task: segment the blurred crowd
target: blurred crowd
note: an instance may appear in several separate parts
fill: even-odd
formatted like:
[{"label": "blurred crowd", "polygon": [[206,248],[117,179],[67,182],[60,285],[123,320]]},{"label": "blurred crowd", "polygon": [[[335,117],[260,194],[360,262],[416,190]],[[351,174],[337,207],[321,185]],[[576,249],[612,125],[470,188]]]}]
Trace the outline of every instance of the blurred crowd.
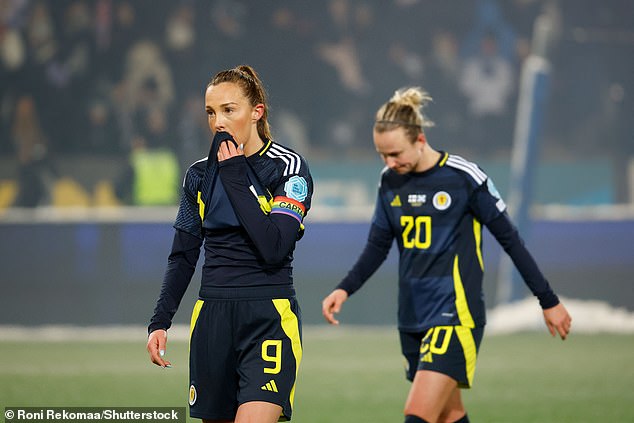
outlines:
[{"label": "blurred crowd", "polygon": [[333,157],[372,155],[371,124],[375,110],[395,89],[407,85],[424,86],[435,100],[427,112],[436,125],[429,134],[439,148],[488,157],[507,154],[511,147],[521,65],[530,52],[534,20],[548,6],[558,15],[560,37],[552,58],[555,71],[546,130],[549,148],[553,153],[583,152],[591,155],[609,146],[626,157],[632,154],[632,125],[626,121],[626,108],[631,120],[633,88],[634,19],[630,0],[561,0],[475,0],[375,0],[279,0],[273,1],[213,0],[0,0],[0,156],[17,158],[28,179],[29,165],[36,164],[40,172],[56,173],[50,158],[62,155],[102,155],[129,160],[134,152],[158,149],[171,152],[181,170],[206,153],[209,140],[202,95],[208,81],[217,71],[246,63],[258,70],[270,94],[272,131],[278,141],[301,150],[306,156]]}]

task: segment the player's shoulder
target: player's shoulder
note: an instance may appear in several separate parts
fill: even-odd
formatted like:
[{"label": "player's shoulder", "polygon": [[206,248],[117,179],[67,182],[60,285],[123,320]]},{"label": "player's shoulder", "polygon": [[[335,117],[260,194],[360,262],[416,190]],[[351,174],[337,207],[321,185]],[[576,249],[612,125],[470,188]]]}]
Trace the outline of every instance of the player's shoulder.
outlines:
[{"label": "player's shoulder", "polygon": [[391,169],[387,166],[384,166],[381,171],[379,178],[378,187],[379,191],[383,193],[390,192],[394,189],[401,188],[410,181],[411,175],[409,174],[400,174]]},{"label": "player's shoulder", "polygon": [[191,173],[190,172],[195,174],[199,173],[203,174],[207,165],[208,158],[207,157],[203,157],[203,158],[197,160],[190,165],[187,171],[187,173]]},{"label": "player's shoulder", "polygon": [[458,155],[445,153],[446,157],[440,162],[444,161],[443,166],[447,169],[451,169],[464,177],[472,183],[474,183],[479,186],[483,184],[488,178],[487,174],[475,163],[464,158]]},{"label": "player's shoulder", "polygon": [[183,182],[183,186],[186,187],[193,185],[197,185],[204,176],[205,170],[207,166],[208,157],[205,157],[196,161],[190,165],[185,174]]},{"label": "player's shoulder", "polygon": [[296,175],[310,176],[307,162],[303,156],[291,148],[271,140],[269,140],[265,146],[262,152],[273,164],[276,170],[283,176]]},{"label": "player's shoulder", "polygon": [[384,184],[397,177],[398,177],[398,174],[392,170],[387,166],[384,166],[381,171],[380,173],[379,180],[379,186],[383,186]]}]

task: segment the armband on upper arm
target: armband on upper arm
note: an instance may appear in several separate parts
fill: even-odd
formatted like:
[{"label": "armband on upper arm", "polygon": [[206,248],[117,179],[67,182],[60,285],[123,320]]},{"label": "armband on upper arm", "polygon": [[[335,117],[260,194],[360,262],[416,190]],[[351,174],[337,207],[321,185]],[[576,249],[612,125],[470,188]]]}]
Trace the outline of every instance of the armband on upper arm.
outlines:
[{"label": "armband on upper arm", "polygon": [[304,205],[300,202],[290,198],[281,196],[278,196],[274,198],[271,214],[284,214],[292,217],[298,221],[301,225],[305,214],[305,209]]}]

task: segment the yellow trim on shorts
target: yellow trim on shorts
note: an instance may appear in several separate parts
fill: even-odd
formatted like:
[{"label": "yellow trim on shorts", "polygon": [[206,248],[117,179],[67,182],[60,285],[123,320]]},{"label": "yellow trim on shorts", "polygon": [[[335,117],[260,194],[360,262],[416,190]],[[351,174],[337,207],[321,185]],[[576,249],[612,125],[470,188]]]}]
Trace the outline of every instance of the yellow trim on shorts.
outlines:
[{"label": "yellow trim on shorts", "polygon": [[303,354],[300,336],[298,316],[292,311],[290,301],[287,299],[273,299],[272,301],[281,318],[281,325],[284,332],[291,341],[292,350],[296,363],[296,377],[290,393],[290,399],[291,407],[293,404],[296,384],[299,367]]},{"label": "yellow trim on shorts", "polygon": [[190,325],[189,340],[191,344],[191,338],[198,318],[201,310],[204,303],[204,301],[199,299],[195,304],[192,313]]},{"label": "yellow trim on shorts", "polygon": [[476,363],[477,353],[475,342],[473,336],[472,329],[462,326],[455,326],[454,328],[462,346],[464,354],[466,366],[466,372],[468,383],[468,387],[472,386]]},{"label": "yellow trim on shorts", "polygon": [[458,263],[458,255],[456,255],[454,259],[453,274],[454,287],[456,299],[455,304],[459,319],[461,325],[471,328],[475,327],[475,325],[467,303],[464,287],[461,278]]}]

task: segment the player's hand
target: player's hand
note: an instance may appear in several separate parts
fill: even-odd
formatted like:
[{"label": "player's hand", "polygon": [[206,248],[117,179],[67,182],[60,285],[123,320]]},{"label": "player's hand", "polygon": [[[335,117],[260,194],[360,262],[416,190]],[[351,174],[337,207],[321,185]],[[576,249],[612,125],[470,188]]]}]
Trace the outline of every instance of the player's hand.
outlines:
[{"label": "player's hand", "polygon": [[220,143],[217,155],[217,158],[219,162],[241,155],[244,155],[243,144],[238,145],[233,139],[228,139]]},{"label": "player's hand", "polygon": [[172,364],[168,361],[163,359],[165,355],[167,340],[167,331],[163,329],[158,329],[152,332],[151,332],[148,338],[147,347],[148,353],[149,351],[151,361],[157,365],[164,368],[170,368]]},{"label": "player's hand", "polygon": [[567,310],[561,302],[559,304],[548,309],[543,310],[544,318],[547,326],[553,338],[558,333],[562,340],[565,340],[570,332],[572,319]]},{"label": "player's hand", "polygon": [[341,289],[335,289],[332,293],[327,296],[322,302],[322,313],[327,322],[331,324],[338,325],[339,321],[335,319],[334,314],[339,313],[343,304],[348,298],[348,294],[345,290]]}]

